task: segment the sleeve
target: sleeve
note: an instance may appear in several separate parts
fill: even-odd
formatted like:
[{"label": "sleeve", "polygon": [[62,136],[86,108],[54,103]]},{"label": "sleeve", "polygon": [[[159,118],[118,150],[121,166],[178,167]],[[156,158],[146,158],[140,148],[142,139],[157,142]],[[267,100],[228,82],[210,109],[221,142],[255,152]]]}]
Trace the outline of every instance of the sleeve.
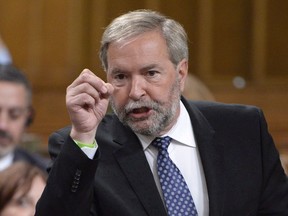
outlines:
[{"label": "sleeve", "polygon": [[267,124],[264,116],[261,110],[259,110],[261,131],[262,149],[262,154],[263,162],[262,160],[263,168],[262,195],[261,197],[259,210],[258,215],[274,215],[281,216],[288,215],[288,180],[285,174],[281,164],[279,154],[276,148],[272,138],[268,131]]},{"label": "sleeve", "polygon": [[54,133],[49,140],[49,152],[53,161],[53,164],[50,170],[46,186],[43,193],[36,206],[36,216],[65,215],[73,216],[74,215],[89,215],[93,200],[93,188],[94,178],[98,163],[97,159],[91,160],[87,156],[75,143],[70,136],[63,137],[58,133]]}]

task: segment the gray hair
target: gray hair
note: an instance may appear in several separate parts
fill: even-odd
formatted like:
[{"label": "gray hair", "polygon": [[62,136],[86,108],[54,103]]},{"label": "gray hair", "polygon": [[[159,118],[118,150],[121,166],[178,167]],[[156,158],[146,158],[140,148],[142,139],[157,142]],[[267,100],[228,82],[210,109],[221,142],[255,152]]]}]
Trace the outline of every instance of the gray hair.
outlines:
[{"label": "gray hair", "polygon": [[108,66],[107,53],[108,48],[110,43],[116,42],[120,42],[126,39],[134,37],[146,32],[153,31],[157,30],[161,32],[166,42],[169,55],[171,61],[176,67],[181,60],[186,59],[188,60],[188,48],[187,35],[182,25],[174,20],[167,17],[157,12],[149,10],[140,9],[140,10],[131,11],[116,18],[108,25],[104,32],[102,37],[100,51],[99,56],[104,70],[107,71]]}]

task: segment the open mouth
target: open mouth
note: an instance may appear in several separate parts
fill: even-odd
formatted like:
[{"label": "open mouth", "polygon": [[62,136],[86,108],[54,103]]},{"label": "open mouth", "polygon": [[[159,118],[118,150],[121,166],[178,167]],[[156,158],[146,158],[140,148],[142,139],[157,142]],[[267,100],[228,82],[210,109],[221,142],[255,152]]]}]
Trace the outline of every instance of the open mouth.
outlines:
[{"label": "open mouth", "polygon": [[147,107],[142,107],[140,108],[134,109],[133,108],[132,113],[135,113],[136,114],[149,112],[150,109]]},{"label": "open mouth", "polygon": [[146,118],[150,115],[151,109],[152,108],[145,107],[142,107],[133,109],[129,112],[129,116],[130,116],[137,119],[142,118]]}]

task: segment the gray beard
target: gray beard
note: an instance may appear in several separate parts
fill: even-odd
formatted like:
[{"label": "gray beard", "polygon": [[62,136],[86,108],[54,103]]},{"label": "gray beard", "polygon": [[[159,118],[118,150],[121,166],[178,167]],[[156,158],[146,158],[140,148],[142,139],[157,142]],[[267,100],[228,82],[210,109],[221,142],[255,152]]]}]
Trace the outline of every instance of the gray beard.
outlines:
[{"label": "gray beard", "polygon": [[[130,101],[126,104],[124,108],[116,108],[114,101],[111,99],[110,101],[111,107],[114,112],[118,117],[121,122],[125,125],[129,126],[135,133],[137,133],[148,136],[159,136],[159,134],[167,128],[176,117],[177,110],[179,109],[180,103],[180,85],[178,80],[169,91],[171,96],[167,102],[153,101],[146,101],[142,100],[136,101]],[[132,110],[140,107],[148,107],[153,110],[153,114],[147,118],[139,119],[135,119],[127,115]],[[142,125],[138,127],[138,121]]]}]

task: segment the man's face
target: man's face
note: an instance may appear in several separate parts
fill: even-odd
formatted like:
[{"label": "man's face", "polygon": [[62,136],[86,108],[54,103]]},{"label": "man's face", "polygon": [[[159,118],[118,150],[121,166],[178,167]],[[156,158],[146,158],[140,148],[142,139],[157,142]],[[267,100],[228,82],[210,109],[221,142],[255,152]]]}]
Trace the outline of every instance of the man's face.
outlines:
[{"label": "man's face", "polygon": [[26,121],[29,114],[28,101],[27,92],[25,88],[22,84],[0,81],[0,158],[12,151],[15,147],[20,141],[22,136],[25,129]]},{"label": "man's face", "polygon": [[108,49],[107,56],[108,62],[107,79],[114,87],[114,91],[110,101],[113,109],[121,121],[131,127],[134,132],[146,135],[158,136],[163,134],[169,130],[175,123],[179,114],[180,96],[184,86],[184,82],[187,74],[188,67],[185,59],[180,62],[176,68],[170,61],[165,40],[158,31],[151,31],[125,41],[111,43]]}]

